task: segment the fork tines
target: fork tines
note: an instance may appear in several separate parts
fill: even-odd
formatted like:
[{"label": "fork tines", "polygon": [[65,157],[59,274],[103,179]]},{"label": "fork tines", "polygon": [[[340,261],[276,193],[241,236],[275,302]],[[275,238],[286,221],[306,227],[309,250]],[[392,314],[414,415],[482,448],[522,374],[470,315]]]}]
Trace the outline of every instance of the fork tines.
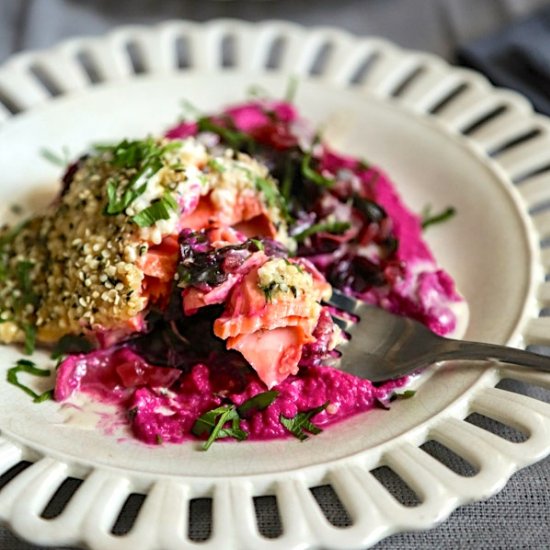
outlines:
[{"label": "fork tines", "polygon": [[354,313],[359,304],[357,300],[347,296],[341,292],[334,289],[332,295],[327,303],[332,306],[336,308],[350,313]]}]

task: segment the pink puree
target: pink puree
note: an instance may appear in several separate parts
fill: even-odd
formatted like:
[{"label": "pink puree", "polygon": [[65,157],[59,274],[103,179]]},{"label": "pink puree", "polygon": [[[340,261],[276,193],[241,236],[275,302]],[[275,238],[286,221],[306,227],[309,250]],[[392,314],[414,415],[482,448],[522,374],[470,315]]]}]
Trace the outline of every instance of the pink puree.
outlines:
[{"label": "pink puree", "polygon": [[[55,392],[55,400],[66,400],[74,391],[81,391],[97,399],[117,405],[127,412],[130,426],[136,438],[146,443],[155,444],[159,441],[177,443],[193,438],[189,434],[197,418],[207,411],[225,403],[240,404],[266,389],[253,372],[220,367],[215,369],[199,363],[188,373],[169,368],[152,366],[125,346],[115,351],[104,350],[85,355],[70,356],[59,367]],[[299,374],[288,378],[274,389],[281,393],[265,411],[254,411],[240,424],[252,440],[265,440],[290,436],[278,419],[281,414],[289,418],[330,401],[328,408],[313,418],[314,424],[326,426],[357,413],[375,408],[379,400],[385,401],[393,390],[404,385],[405,379],[389,382],[380,387],[373,386],[371,382],[357,378],[330,367],[309,367],[301,369]]]},{"label": "pink puree", "polygon": [[373,199],[384,208],[393,222],[395,237],[400,241],[396,254],[397,258],[406,262],[403,279],[395,284],[388,292],[381,293],[375,288],[364,298],[395,313],[419,319],[437,334],[446,335],[456,328],[456,317],[449,305],[464,300],[457,292],[453,280],[444,270],[438,268],[432,255],[423,239],[420,218],[406,209],[389,180],[383,173],[377,171],[377,176],[372,187]]},{"label": "pink puree", "polygon": [[446,335],[450,333],[456,328],[457,318],[450,305],[464,300],[456,290],[453,280],[444,270],[439,269],[423,238],[420,218],[408,210],[401,200],[388,177],[377,168],[358,169],[356,159],[338,154],[326,150],[322,159],[323,167],[333,173],[343,169],[354,170],[359,178],[367,196],[384,208],[393,225],[393,234],[400,243],[395,255],[400,265],[389,265],[385,270],[391,285],[380,287],[374,287],[360,296],[364,300],[397,314],[414,318],[422,322],[437,334]]}]

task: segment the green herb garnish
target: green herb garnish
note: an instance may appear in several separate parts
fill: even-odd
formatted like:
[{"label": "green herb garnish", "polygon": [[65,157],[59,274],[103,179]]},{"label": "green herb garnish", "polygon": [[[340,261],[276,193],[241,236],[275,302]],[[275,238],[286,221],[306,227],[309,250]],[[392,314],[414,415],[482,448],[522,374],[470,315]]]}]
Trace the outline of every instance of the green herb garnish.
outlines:
[{"label": "green herb garnish", "polygon": [[177,203],[173,196],[167,193],[162,197],[151,204],[151,205],[132,217],[132,221],[140,227],[150,227],[160,220],[166,220],[170,218],[172,212],[176,211],[178,207]]},{"label": "green herb garnish", "polygon": [[439,213],[435,214],[431,214],[431,207],[429,204],[423,211],[422,216],[422,220],[421,225],[424,230],[431,225],[438,224],[447,221],[453,217],[456,213],[456,209],[453,207],[448,207]]},{"label": "green herb garnish", "polygon": [[277,185],[272,181],[266,178],[258,177],[255,180],[255,185],[258,191],[262,193],[269,207],[279,207],[281,201],[281,197],[278,190]]},{"label": "green herb garnish", "polygon": [[256,247],[258,251],[262,251],[265,249],[264,245],[261,241],[257,239],[251,238],[250,240]]},{"label": "green herb garnish", "polygon": [[[194,435],[199,436],[210,434],[207,440],[203,445],[203,450],[207,451],[215,440],[228,437],[232,437],[238,440],[245,440],[249,435],[240,428],[240,418],[235,405],[224,405],[208,411],[199,417],[193,426],[191,431]],[[231,426],[224,426],[231,421]]]},{"label": "green herb garnish", "polygon": [[226,170],[222,163],[218,160],[214,158],[212,158],[207,161],[207,165],[211,170],[219,173],[223,173]]},{"label": "green herb garnish", "polygon": [[273,281],[272,281],[267,285],[263,286],[259,285],[260,290],[264,293],[267,302],[271,302],[273,298],[273,295],[276,289],[280,286],[277,282]]},{"label": "green herb garnish", "polygon": [[37,330],[35,326],[27,323],[21,327],[24,332],[25,336],[24,343],[24,350],[26,355],[31,355],[34,353],[36,344],[36,334]]},{"label": "green herb garnish", "polygon": [[216,439],[231,437],[240,441],[248,438],[248,433],[243,430],[240,425],[241,420],[247,416],[252,410],[256,410],[261,411],[266,409],[276,398],[280,393],[276,391],[272,390],[258,394],[247,400],[237,407],[233,404],[224,405],[206,412],[197,419],[192,428],[192,433],[199,437],[208,435],[208,439],[203,445],[203,450],[207,451]]},{"label": "green herb garnish", "polygon": [[282,215],[287,221],[291,220],[286,201],[283,196],[279,191],[277,183],[275,181],[268,178],[259,177],[255,177],[254,181],[256,189],[261,192],[268,207],[275,207],[279,209]]},{"label": "green herb garnish", "polygon": [[183,121],[189,120],[193,120],[201,116],[201,112],[199,108],[198,108],[187,99],[184,99],[179,102],[182,108],[182,117]]},{"label": "green herb garnish", "polygon": [[78,335],[65,335],[57,342],[51,354],[51,359],[56,360],[65,355],[70,354],[88,353],[94,349],[93,345],[84,336]]},{"label": "green herb garnish", "polygon": [[302,242],[308,237],[317,233],[321,232],[325,232],[333,234],[341,234],[348,230],[352,225],[348,222],[335,221],[333,222],[327,222],[315,224],[311,226],[294,236],[294,239],[298,242]]},{"label": "green herb garnish", "polygon": [[119,180],[115,178],[110,178],[107,183],[107,192],[108,202],[103,213],[106,215],[116,215],[121,213],[138,197],[143,194],[146,188],[146,182],[137,188],[128,187],[119,195],[118,189],[120,184]]},{"label": "green herb garnish", "polygon": [[114,145],[96,145],[95,150],[101,153],[109,153],[112,158],[110,161],[115,167],[126,169],[143,169],[146,167],[156,168],[155,172],[162,167],[162,158],[167,152],[181,147],[181,141],[172,141],[164,145],[160,145],[153,137],[142,140],[124,140]]},{"label": "green herb garnish", "polygon": [[285,163],[284,174],[281,185],[281,193],[285,200],[288,201],[290,200],[292,194],[292,190],[294,179],[294,174],[295,170],[294,163],[288,158]]},{"label": "green herb garnish", "polygon": [[298,87],[299,81],[298,77],[295,75],[291,75],[288,80],[287,87],[284,97],[284,100],[289,103],[293,103],[295,99]]},{"label": "green herb garnish", "polygon": [[242,403],[237,409],[238,414],[242,417],[244,417],[252,410],[256,410],[261,411],[266,409],[278,396],[279,392],[275,390],[270,390],[256,395]]},{"label": "green herb garnish", "polygon": [[308,153],[303,156],[301,164],[301,171],[304,178],[318,185],[325,187],[331,187],[334,183],[334,179],[325,177],[321,173],[314,169],[311,165],[312,158],[311,153]]},{"label": "green herb garnish", "polygon": [[104,212],[105,215],[114,215],[122,213],[135,199],[145,192],[146,184],[144,180],[151,177],[163,167],[163,158],[166,153],[181,146],[181,141],[175,141],[162,145],[152,138],[148,138],[144,140],[125,140],[115,145],[96,145],[95,150],[101,153],[106,153],[111,157],[109,162],[117,168],[137,171],[122,189],[119,179],[111,178],[107,183],[107,192],[108,202]]},{"label": "green herb garnish", "polygon": [[40,151],[41,156],[46,160],[52,164],[59,166],[64,167],[68,165],[70,161],[70,153],[68,148],[65,145],[62,149],[62,154],[60,155],[46,148],[42,148]]},{"label": "green herb garnish", "polygon": [[36,306],[39,300],[39,296],[35,293],[31,279],[31,272],[35,265],[34,262],[28,261],[21,261],[16,264],[15,270],[15,274],[19,284],[22,295],[21,300],[21,305],[31,304]]},{"label": "green herb garnish", "polygon": [[287,418],[281,414],[279,418],[282,425],[294,436],[301,441],[303,441],[309,438],[309,434],[317,435],[322,432],[322,429],[312,423],[311,418],[317,414],[325,410],[329,404],[328,400],[327,402],[320,406],[297,414],[297,415],[292,418]]},{"label": "green herb garnish", "polygon": [[400,400],[409,399],[413,397],[416,393],[416,391],[412,390],[407,390],[402,393],[393,393],[390,398],[390,401]]},{"label": "green herb garnish", "polygon": [[41,377],[47,377],[51,375],[51,370],[38,368],[34,362],[22,359],[17,361],[16,365],[7,371],[7,381],[11,384],[21,389],[33,398],[33,402],[39,403],[53,398],[53,390],[49,390],[40,394],[38,394],[33,390],[19,381],[18,374],[22,372]]},{"label": "green herb garnish", "polygon": [[251,136],[243,132],[225,127],[218,124],[208,117],[202,117],[197,120],[197,127],[199,132],[211,132],[219,135],[222,140],[233,149],[238,150],[242,149],[246,145],[251,146],[254,142]]}]

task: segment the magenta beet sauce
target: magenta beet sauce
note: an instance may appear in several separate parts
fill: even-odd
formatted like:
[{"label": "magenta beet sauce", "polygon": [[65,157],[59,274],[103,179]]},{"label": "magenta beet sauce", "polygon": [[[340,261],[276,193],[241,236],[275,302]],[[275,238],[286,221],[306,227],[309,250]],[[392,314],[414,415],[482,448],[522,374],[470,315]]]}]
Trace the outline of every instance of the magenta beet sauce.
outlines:
[{"label": "magenta beet sauce", "polygon": [[[187,374],[172,368],[152,366],[128,348],[123,347],[115,351],[99,351],[86,355],[75,355],[65,360],[58,370],[55,399],[62,402],[74,392],[84,392],[96,399],[122,407],[127,411],[132,432],[137,439],[150,444],[162,442],[178,443],[192,438],[191,430],[198,417],[225,402],[240,405],[251,397],[266,391],[265,387],[253,372],[227,368],[210,368],[204,364],[196,364]],[[405,379],[390,381],[378,387],[369,382],[329,367],[305,367],[297,376],[290,376],[275,388],[280,394],[267,409],[249,415],[241,421],[241,426],[249,435],[249,440],[267,440],[291,436],[280,422],[280,414],[290,419],[301,411],[308,410],[329,402],[328,408],[315,416],[315,423],[320,426],[327,426],[353,415],[386,404],[392,392],[405,384]]]},{"label": "magenta beet sauce", "polygon": [[[191,317],[184,316],[180,292],[174,291],[168,304],[145,320],[143,333],[91,353],[70,355],[59,365],[54,399],[64,401],[79,391],[125,410],[134,438],[149,444],[178,443],[193,439],[205,439],[209,435],[197,430],[197,420],[212,411],[227,414],[226,440],[234,441],[241,432],[250,440],[268,440],[296,436],[282,421],[316,410],[310,421],[323,428],[377,407],[387,408],[392,396],[410,380],[406,378],[375,384],[325,365],[335,354],[330,348],[335,329],[328,309],[323,307],[313,334],[316,340],[303,346],[298,372],[269,389],[238,352],[225,350],[224,342],[212,335],[213,320],[219,315],[218,304],[207,307]],[[388,177],[377,168],[331,150],[316,140],[291,104],[279,101],[255,100],[197,120],[180,124],[165,133],[169,140],[206,135],[221,147],[238,149],[261,160],[280,183],[289,218],[289,233],[297,242],[296,256],[308,259],[334,288],[393,312],[419,320],[441,336],[452,332],[458,323],[452,306],[463,301],[449,275],[438,267],[422,236],[421,220],[404,206]],[[221,266],[238,260],[255,239],[238,246],[225,256],[211,254],[198,233],[184,229],[180,235],[180,263],[192,257],[195,267],[214,289],[222,289],[238,275],[225,273]],[[267,406],[257,406],[239,415],[237,432],[231,432],[229,420],[251,399],[264,394],[270,389],[277,393]],[[289,253],[275,241],[265,240],[258,245],[271,258],[287,258]]]}]

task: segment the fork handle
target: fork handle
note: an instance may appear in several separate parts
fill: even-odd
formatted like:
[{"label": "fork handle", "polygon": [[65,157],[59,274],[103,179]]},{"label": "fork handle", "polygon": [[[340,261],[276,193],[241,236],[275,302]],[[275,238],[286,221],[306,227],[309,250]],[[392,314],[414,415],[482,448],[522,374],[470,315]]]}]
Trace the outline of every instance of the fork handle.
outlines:
[{"label": "fork handle", "polygon": [[550,356],[546,356],[524,350],[499,345],[455,340],[451,340],[443,353],[445,360],[459,359],[478,360],[495,360],[520,366],[535,368],[539,370],[550,372]]}]

